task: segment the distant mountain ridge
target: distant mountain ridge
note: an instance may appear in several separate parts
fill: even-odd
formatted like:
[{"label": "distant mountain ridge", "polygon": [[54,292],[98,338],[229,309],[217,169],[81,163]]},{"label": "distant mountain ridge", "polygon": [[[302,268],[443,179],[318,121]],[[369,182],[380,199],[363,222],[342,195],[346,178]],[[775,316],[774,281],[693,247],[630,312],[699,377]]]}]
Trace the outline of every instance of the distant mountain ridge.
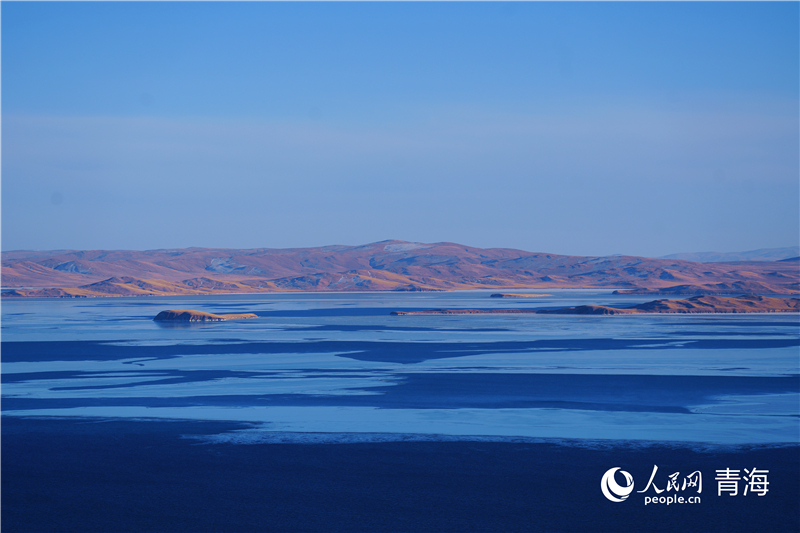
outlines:
[{"label": "distant mountain ridge", "polygon": [[701,262],[726,262],[749,261],[777,261],[800,257],[800,246],[792,246],[794,247],[774,248],[761,249],[743,252],[730,252],[726,253],[712,252],[684,253],[672,254],[660,257],[660,259],[674,259]]},{"label": "distant mountain ridge", "polygon": [[678,286],[698,287],[712,293],[730,290],[768,294],[796,294],[800,288],[800,265],[796,262],[699,263],[674,259],[658,259],[629,256],[594,257],[561,255],[500,248],[484,249],[446,242],[430,244],[391,240],[357,246],[336,245],[312,248],[276,249],[225,249],[195,248],[140,251],[108,250],[37,252],[15,251],[2,254],[2,274],[3,296],[58,297],[217,294],[295,291],[401,291],[479,289],[616,288],[634,290],[665,290]]}]

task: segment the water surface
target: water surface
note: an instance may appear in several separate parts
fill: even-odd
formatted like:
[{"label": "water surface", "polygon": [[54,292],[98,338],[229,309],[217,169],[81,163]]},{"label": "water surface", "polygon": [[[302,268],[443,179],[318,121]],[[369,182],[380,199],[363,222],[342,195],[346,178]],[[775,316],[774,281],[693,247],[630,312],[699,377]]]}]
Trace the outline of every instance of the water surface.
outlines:
[{"label": "water surface", "polygon": [[[319,293],[161,298],[123,298],[60,300],[5,300],[2,307],[2,407],[4,416],[97,417],[112,419],[166,419],[249,422],[248,430],[238,432],[237,440],[301,439],[303,434],[323,434],[347,440],[354,436],[422,435],[426,438],[549,438],[695,442],[725,445],[797,443],[800,432],[799,322],[797,314],[572,316],[566,315],[451,315],[389,316],[390,311],[438,308],[549,308],[586,304],[635,305],[651,297],[610,295],[610,291],[560,291],[544,298],[490,299],[488,290],[447,293]],[[166,327],[151,320],[159,311],[184,307],[214,313],[255,312],[259,319]]]}]

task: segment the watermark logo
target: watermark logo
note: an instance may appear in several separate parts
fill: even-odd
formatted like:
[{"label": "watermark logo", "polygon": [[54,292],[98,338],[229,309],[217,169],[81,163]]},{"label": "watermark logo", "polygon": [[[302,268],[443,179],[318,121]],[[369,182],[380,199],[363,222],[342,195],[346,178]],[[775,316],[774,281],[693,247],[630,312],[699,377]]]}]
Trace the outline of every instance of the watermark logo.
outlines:
[{"label": "watermark logo", "polygon": [[[643,494],[643,502],[645,506],[653,504],[700,504],[703,490],[703,475],[698,469],[681,477],[680,471],[668,475],[662,474],[657,478],[658,466],[654,465],[646,486],[635,494]],[[769,470],[754,468],[734,469],[728,468],[716,470],[717,496],[726,495],[730,497],[756,495],[763,498],[770,490],[768,478]],[[633,476],[619,467],[614,467],[605,472],[601,480],[601,491],[606,498],[613,502],[623,502],[633,493],[634,483]],[[624,478],[624,483],[620,484],[620,476]]]},{"label": "watermark logo", "polygon": [[[634,481],[632,475],[627,472],[620,469],[620,467],[614,467],[605,472],[601,481],[601,489],[604,496],[612,502],[621,502],[627,499],[633,490],[634,486]],[[617,470],[625,479],[625,486],[618,484],[615,478]]]}]

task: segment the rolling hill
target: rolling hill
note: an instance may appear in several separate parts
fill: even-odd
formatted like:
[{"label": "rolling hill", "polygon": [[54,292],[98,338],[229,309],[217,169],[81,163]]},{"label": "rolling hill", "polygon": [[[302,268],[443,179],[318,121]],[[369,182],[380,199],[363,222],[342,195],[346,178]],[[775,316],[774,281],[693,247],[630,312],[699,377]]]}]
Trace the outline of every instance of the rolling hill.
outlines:
[{"label": "rolling hill", "polygon": [[634,292],[687,290],[691,293],[722,294],[735,293],[796,294],[800,288],[800,264],[796,261],[715,262],[703,263],[674,259],[657,259],[629,256],[592,257],[560,255],[499,248],[482,249],[453,243],[416,243],[391,240],[359,246],[333,246],[286,249],[225,249],[195,248],[140,251],[106,250],[81,251],[67,250],[44,252],[13,251],[2,253],[2,275],[3,297],[68,297],[214,294],[294,291],[400,291],[482,289],[613,288]]}]

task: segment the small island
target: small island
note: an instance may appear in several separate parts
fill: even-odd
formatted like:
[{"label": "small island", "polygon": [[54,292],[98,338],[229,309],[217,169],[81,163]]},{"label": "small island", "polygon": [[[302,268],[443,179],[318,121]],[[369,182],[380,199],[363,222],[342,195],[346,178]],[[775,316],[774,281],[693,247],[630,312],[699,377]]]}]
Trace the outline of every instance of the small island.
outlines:
[{"label": "small island", "polygon": [[237,314],[222,314],[222,315],[187,309],[178,309],[176,310],[168,310],[160,312],[153,320],[160,322],[196,322],[219,321],[242,319],[258,318],[256,314],[251,313]]},{"label": "small island", "polygon": [[623,308],[597,305],[585,305],[555,309],[524,310],[516,309],[495,309],[487,310],[465,309],[435,309],[419,311],[392,311],[390,315],[419,315],[486,314],[567,314],[590,315],[605,315],[659,313],[667,314],[686,313],[773,313],[782,312],[795,313],[800,312],[800,298],[777,298],[754,295],[744,295],[739,297],[698,296],[681,300],[673,300],[663,299]]}]

